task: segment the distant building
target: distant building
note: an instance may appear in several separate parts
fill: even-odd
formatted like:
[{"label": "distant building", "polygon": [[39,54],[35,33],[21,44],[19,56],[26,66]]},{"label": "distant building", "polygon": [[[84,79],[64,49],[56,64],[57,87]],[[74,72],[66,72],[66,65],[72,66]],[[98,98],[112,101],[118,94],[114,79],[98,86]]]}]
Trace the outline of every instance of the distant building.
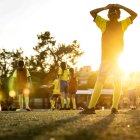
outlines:
[{"label": "distant building", "polygon": [[81,68],[80,69],[78,73],[78,80],[79,86],[87,84],[88,80],[89,77],[92,71],[91,66],[84,66]]}]

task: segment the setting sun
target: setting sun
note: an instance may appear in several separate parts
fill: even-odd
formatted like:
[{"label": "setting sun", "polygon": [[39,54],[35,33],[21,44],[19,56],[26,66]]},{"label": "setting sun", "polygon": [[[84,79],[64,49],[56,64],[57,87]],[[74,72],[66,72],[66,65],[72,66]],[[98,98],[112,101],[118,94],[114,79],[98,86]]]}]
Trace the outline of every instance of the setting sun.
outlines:
[{"label": "setting sun", "polygon": [[130,53],[126,53],[124,52],[120,58],[119,61],[119,63],[121,67],[124,72],[128,73],[136,71],[139,71],[140,69],[140,67],[138,63],[137,64],[138,58],[137,60],[137,55],[133,55],[132,57],[131,52]]},{"label": "setting sun", "polygon": [[124,50],[121,56],[120,57],[119,61],[120,65],[124,72],[128,73],[138,71],[140,71],[140,64],[139,59],[140,61],[139,47],[137,43],[135,42],[138,42],[139,39],[137,33],[134,33],[133,28],[135,28],[131,26],[128,31],[127,30],[125,36],[124,40],[125,44],[124,46]]}]

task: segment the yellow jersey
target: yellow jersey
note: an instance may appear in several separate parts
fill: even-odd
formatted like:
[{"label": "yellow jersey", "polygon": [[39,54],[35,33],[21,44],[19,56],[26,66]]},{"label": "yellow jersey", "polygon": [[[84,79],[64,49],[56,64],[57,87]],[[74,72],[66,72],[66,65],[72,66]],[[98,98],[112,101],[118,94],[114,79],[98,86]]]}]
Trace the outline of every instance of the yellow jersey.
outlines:
[{"label": "yellow jersey", "polygon": [[69,79],[69,70],[68,69],[64,70],[64,71],[63,73],[62,68],[59,67],[58,71],[58,75],[62,76],[61,77],[61,80],[68,81]]},{"label": "yellow jersey", "polygon": [[124,20],[116,22],[117,23],[113,23],[110,21],[104,19],[100,16],[98,14],[95,20],[96,25],[101,29],[102,33],[102,60],[114,60],[118,59],[119,56],[123,49],[124,45],[123,37],[124,33],[128,26],[132,23],[130,18],[129,17]]},{"label": "yellow jersey", "polygon": [[60,88],[58,84],[59,84],[58,79],[55,79],[53,82],[54,87],[53,92],[53,94],[60,94]]}]

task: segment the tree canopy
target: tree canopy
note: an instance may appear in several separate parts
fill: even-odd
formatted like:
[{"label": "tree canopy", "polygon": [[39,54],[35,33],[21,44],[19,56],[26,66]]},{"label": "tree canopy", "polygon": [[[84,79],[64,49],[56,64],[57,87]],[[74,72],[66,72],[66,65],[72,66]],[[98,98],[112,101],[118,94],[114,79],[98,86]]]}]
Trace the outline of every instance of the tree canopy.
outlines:
[{"label": "tree canopy", "polygon": [[14,51],[10,51],[5,49],[0,49],[0,75],[2,78],[3,79],[10,76],[10,75],[14,69],[15,67],[16,69],[17,60],[22,59],[23,59],[23,52],[21,48]]},{"label": "tree canopy", "polygon": [[76,59],[82,55],[83,53],[80,49],[80,45],[78,44],[76,40],[74,40],[71,44],[67,45],[63,44],[56,44],[56,40],[51,36],[50,32],[45,32],[45,33],[38,35],[37,34],[38,40],[39,40],[37,45],[33,48],[36,53],[36,55],[32,56],[30,62],[31,69],[30,67],[30,69],[34,71],[47,72],[53,69],[53,70],[57,69],[58,66],[61,61],[65,61],[70,65],[75,65],[76,63]]},{"label": "tree canopy", "polygon": [[17,66],[17,61],[20,59],[24,60],[25,64],[25,65],[33,75],[33,79],[34,79],[37,81],[39,81],[43,79],[41,78],[45,79],[49,80],[53,78],[57,73],[58,67],[61,62],[62,61],[63,61],[67,62],[68,66],[73,66],[77,63],[76,61],[83,53],[83,52],[80,48],[80,47],[79,43],[75,40],[70,44],[67,45],[63,43],[64,44],[60,44],[56,43],[56,41],[54,37],[52,37],[49,31],[45,31],[47,32],[42,33],[39,35],[37,35],[38,41],[36,46],[32,48],[34,49],[32,50],[36,53],[35,54],[31,56],[23,56],[23,51],[21,48],[16,50],[17,51],[10,51],[5,49],[1,49],[0,52],[0,76],[4,78],[9,77],[10,75]]}]

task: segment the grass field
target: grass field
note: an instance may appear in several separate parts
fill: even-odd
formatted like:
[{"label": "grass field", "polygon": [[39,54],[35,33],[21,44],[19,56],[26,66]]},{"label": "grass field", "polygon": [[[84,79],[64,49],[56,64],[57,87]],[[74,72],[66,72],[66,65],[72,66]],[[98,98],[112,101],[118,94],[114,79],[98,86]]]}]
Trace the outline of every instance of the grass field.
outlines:
[{"label": "grass field", "polygon": [[140,110],[138,109],[136,110],[120,110],[120,113],[116,115],[112,115],[110,114],[110,110],[97,110],[95,115],[80,115],[78,110],[74,111],[74,110],[59,111],[41,110],[35,110],[31,112],[10,112],[6,111],[4,112],[0,112],[0,140],[140,140]]}]

